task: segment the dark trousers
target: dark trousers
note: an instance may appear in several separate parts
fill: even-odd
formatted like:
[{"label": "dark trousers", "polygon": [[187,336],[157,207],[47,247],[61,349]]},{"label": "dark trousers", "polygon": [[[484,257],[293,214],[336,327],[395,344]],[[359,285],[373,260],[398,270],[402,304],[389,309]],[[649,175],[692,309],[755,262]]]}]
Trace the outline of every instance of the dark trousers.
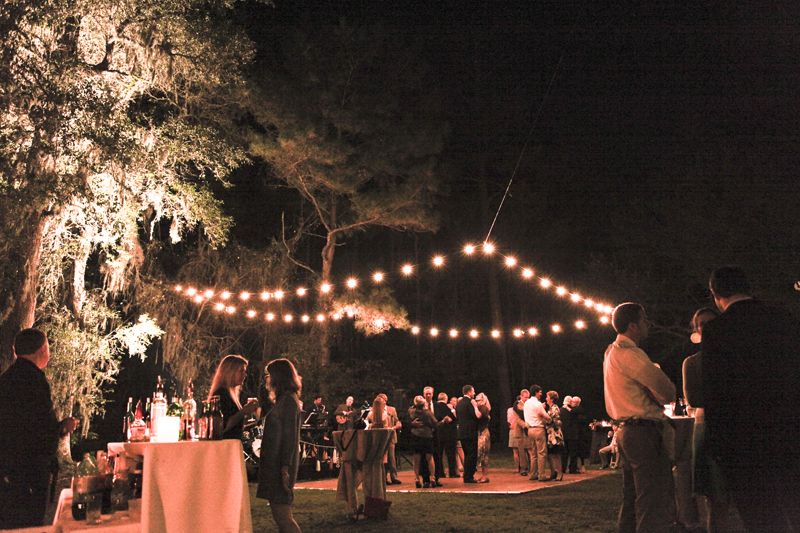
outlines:
[{"label": "dark trousers", "polygon": [[663,445],[661,427],[657,425],[625,425],[619,431],[617,438],[618,447],[623,466],[623,501],[618,518],[618,533],[649,533],[672,532],[676,517],[675,498],[671,462]]},{"label": "dark trousers", "polygon": [[800,531],[800,495],[796,484],[800,478],[797,466],[792,463],[763,467],[764,456],[756,457],[751,454],[742,454],[742,456],[719,460],[726,487],[748,531],[755,532],[771,532]]},{"label": "dark trousers", "polygon": [[456,463],[456,443],[455,439],[450,441],[445,441],[440,443],[440,451],[439,453],[440,461],[443,465],[443,454],[447,456],[448,472],[449,477],[457,477],[458,473]]},{"label": "dark trousers", "polygon": [[564,471],[568,471],[570,473],[578,473],[579,442],[579,439],[565,439],[566,460],[564,464]]},{"label": "dark trousers", "polygon": [[474,480],[474,475],[477,468],[477,434],[473,438],[464,438],[460,439],[464,453],[464,471],[463,478],[465,481]]},{"label": "dark trousers", "polygon": [[[443,478],[445,477],[442,460],[442,449],[437,437],[435,435],[433,440],[434,450],[434,454],[433,454],[435,469],[434,475],[435,479]],[[423,460],[420,466],[420,474],[423,478],[423,482],[429,482],[431,475],[428,468],[427,461]]]},{"label": "dark trousers", "polygon": [[43,525],[46,508],[50,478],[50,472],[27,472],[23,474],[0,474],[0,529],[6,529],[32,527]]}]

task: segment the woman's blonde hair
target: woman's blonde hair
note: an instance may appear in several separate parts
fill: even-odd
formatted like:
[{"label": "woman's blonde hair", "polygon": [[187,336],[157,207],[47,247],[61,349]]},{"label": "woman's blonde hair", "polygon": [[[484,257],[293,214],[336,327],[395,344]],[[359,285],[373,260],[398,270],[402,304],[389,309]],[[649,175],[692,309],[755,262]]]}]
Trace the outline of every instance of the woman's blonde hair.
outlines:
[{"label": "woman's blonde hair", "polygon": [[485,405],[486,407],[489,411],[491,410],[491,406],[488,397],[485,393],[482,392],[477,395],[475,399],[477,404],[480,406]]},{"label": "woman's blonde hair", "polygon": [[237,394],[235,392],[240,388],[240,384],[234,384],[234,376],[239,369],[243,367],[247,367],[249,363],[247,359],[240,355],[235,354],[231,354],[224,357],[218,365],[211,383],[207,400],[208,402],[218,389],[223,388],[227,390],[235,404],[241,409],[241,404]]},{"label": "woman's blonde hair", "polygon": [[424,397],[420,395],[418,395],[414,397],[414,401],[413,402],[415,407],[418,408],[425,408],[427,402],[426,401]]}]

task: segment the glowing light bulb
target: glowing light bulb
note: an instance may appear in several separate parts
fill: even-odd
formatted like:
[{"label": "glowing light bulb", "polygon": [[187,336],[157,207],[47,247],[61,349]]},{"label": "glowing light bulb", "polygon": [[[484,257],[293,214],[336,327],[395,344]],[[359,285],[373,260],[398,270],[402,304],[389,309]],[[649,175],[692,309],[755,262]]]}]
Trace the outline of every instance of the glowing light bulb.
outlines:
[{"label": "glowing light bulb", "polygon": [[249,309],[246,313],[247,318],[249,319],[253,319],[256,315],[257,314],[255,310],[251,309]]},{"label": "glowing light bulb", "polygon": [[409,275],[413,274],[414,269],[413,265],[409,264],[406,264],[402,266],[401,270],[402,274],[406,276],[411,276]]},{"label": "glowing light bulb", "polygon": [[203,293],[203,297],[207,299],[209,299],[213,298],[214,294],[214,291],[210,289],[206,289]]},{"label": "glowing light bulb", "polygon": [[341,319],[342,317],[341,313],[337,313],[339,312],[335,313],[334,313],[331,318],[335,321],[337,321]]},{"label": "glowing light bulb", "polygon": [[174,290],[179,293],[183,291],[183,289],[182,285],[175,285]]},{"label": "glowing light bulb", "polygon": [[240,293],[239,297],[242,301],[246,301],[250,299],[251,296],[252,295],[248,292],[245,291]]},{"label": "glowing light bulb", "polygon": [[507,256],[504,261],[505,266],[509,267],[509,268],[513,267],[517,265],[517,260],[515,257],[511,256]]},{"label": "glowing light bulb", "polygon": [[266,320],[270,322],[275,320],[275,314],[271,312],[267,312],[265,316]]},{"label": "glowing light bulb", "polygon": [[451,329],[450,329],[448,333],[451,338],[457,338],[459,334],[459,332],[457,329],[453,328]]},{"label": "glowing light bulb", "polygon": [[434,327],[429,330],[429,332],[431,337],[436,337],[439,335],[439,331],[438,328]]},{"label": "glowing light bulb", "polygon": [[584,305],[588,308],[592,308],[594,305],[594,301],[588,298],[584,300]]},{"label": "glowing light bulb", "polygon": [[443,266],[445,262],[444,256],[438,255],[433,258],[432,262],[434,266],[438,268]]},{"label": "glowing light bulb", "polygon": [[285,314],[283,317],[284,322],[287,323],[291,323],[293,320],[293,316],[290,314]]},{"label": "glowing light bulb", "polygon": [[353,318],[355,315],[355,311],[351,309],[349,309],[346,311],[346,315],[349,317],[347,318]]},{"label": "glowing light bulb", "polygon": [[330,293],[333,287],[332,284],[331,284],[327,282],[323,282],[320,286],[320,291],[324,294],[326,294]]},{"label": "glowing light bulb", "polygon": [[277,300],[281,300],[284,298],[285,294],[283,290],[279,289],[273,292],[273,297]]},{"label": "glowing light bulb", "polygon": [[233,306],[228,306],[225,308],[225,312],[230,315],[234,314],[236,312],[236,308]]},{"label": "glowing light bulb", "polygon": [[583,320],[576,320],[574,324],[576,329],[582,330],[586,328],[586,322]]},{"label": "glowing light bulb", "polygon": [[565,287],[561,286],[560,286],[556,288],[556,293],[558,296],[562,296],[566,295],[568,291],[567,290]]},{"label": "glowing light bulb", "polygon": [[271,293],[267,291],[262,291],[260,294],[260,299],[263,301],[268,301],[271,297]]},{"label": "glowing light bulb", "polygon": [[198,294],[194,296],[193,301],[197,304],[199,304],[203,303],[204,299],[202,295],[201,295]]},{"label": "glowing light bulb", "polygon": [[549,288],[552,284],[552,281],[548,278],[542,278],[540,281],[540,286],[545,289]]},{"label": "glowing light bulb", "polygon": [[374,326],[381,329],[385,326],[385,322],[384,320],[379,318],[380,319],[375,319],[373,322]]},{"label": "glowing light bulb", "polygon": [[301,317],[301,321],[304,323],[308,323],[310,320],[310,319],[309,315],[305,314],[304,313]]},{"label": "glowing light bulb", "polygon": [[524,333],[524,331],[523,330],[519,328],[515,328],[513,331],[513,335],[515,338],[519,338],[523,337]]},{"label": "glowing light bulb", "polygon": [[216,311],[220,311],[220,312],[225,310],[225,306],[223,303],[219,302],[214,305],[214,310]]},{"label": "glowing light bulb", "polygon": [[412,326],[411,331],[412,334],[414,335],[418,335],[420,332],[420,328],[417,326]]},{"label": "glowing light bulb", "polygon": [[531,328],[528,328],[527,332],[529,336],[534,337],[538,335],[539,333],[538,329],[534,327],[529,327]]},{"label": "glowing light bulb", "polygon": [[476,249],[475,245],[471,244],[468,244],[464,246],[463,250],[464,254],[469,255],[471,255],[475,253]]},{"label": "glowing light bulb", "polygon": [[522,277],[526,279],[530,279],[534,276],[534,272],[533,269],[529,268],[524,268],[522,271]]},{"label": "glowing light bulb", "polygon": [[382,272],[378,271],[374,273],[373,272],[372,278],[375,283],[381,283],[383,282],[385,278],[385,274]]},{"label": "glowing light bulb", "polygon": [[358,287],[358,281],[355,277],[351,277],[346,280],[346,285],[348,289],[354,289]]},{"label": "glowing light bulb", "polygon": [[479,336],[479,331],[476,329],[471,329],[469,332],[469,336],[474,339],[477,339]]},{"label": "glowing light bulb", "polygon": [[576,303],[579,302],[583,298],[577,293],[572,293],[570,296],[571,301]]},{"label": "glowing light bulb", "polygon": [[495,252],[495,245],[492,243],[487,241],[483,243],[482,248],[482,252],[486,255],[490,255]]},{"label": "glowing light bulb", "polygon": [[499,330],[496,329],[492,329],[490,334],[492,338],[496,338],[494,339],[500,338],[501,334]]},{"label": "glowing light bulb", "polygon": [[322,323],[320,322],[324,322],[326,318],[324,314],[322,313],[318,313],[316,316],[316,321]]},{"label": "glowing light bulb", "polygon": [[600,317],[600,322],[605,325],[609,323],[610,321],[609,317],[605,315]]},{"label": "glowing light bulb", "polygon": [[192,296],[193,296],[197,293],[197,289],[193,287],[190,287],[186,289],[186,294],[191,297]]},{"label": "glowing light bulb", "polygon": [[553,324],[551,327],[551,331],[556,334],[560,333],[562,330],[561,326],[558,324]]},{"label": "glowing light bulb", "polygon": [[296,290],[296,292],[297,296],[302,297],[304,297],[307,293],[307,289],[304,287],[298,287]]},{"label": "glowing light bulb", "polygon": [[227,300],[231,297],[232,293],[226,290],[220,293],[220,298],[223,300]]}]

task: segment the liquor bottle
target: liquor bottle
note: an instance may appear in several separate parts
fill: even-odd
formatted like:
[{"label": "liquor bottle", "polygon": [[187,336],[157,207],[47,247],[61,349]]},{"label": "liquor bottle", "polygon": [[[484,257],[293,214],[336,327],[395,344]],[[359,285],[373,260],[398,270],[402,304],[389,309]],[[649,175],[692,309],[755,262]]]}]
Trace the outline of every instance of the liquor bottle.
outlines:
[{"label": "liquor bottle", "polygon": [[149,440],[151,436],[151,411],[152,413],[151,404],[151,398],[147,397],[144,412],[146,428],[146,440]]},{"label": "liquor bottle", "polygon": [[129,427],[130,431],[129,440],[131,442],[138,442],[146,440],[147,436],[147,429],[142,406],[141,400],[138,400],[136,406],[133,419]]},{"label": "liquor bottle", "polygon": [[182,427],[183,440],[191,440],[195,438],[195,425],[197,414],[197,405],[193,395],[193,385],[190,379],[185,389],[185,399],[183,400]]},{"label": "liquor bottle", "polygon": [[132,397],[129,397],[127,403],[124,415],[123,424],[123,430],[122,437],[124,441],[130,441],[130,427],[134,419],[133,405],[133,401]]},{"label": "liquor bottle", "polygon": [[222,413],[220,409],[220,397],[216,395],[211,397],[211,401],[208,425],[209,440],[221,440],[223,437],[224,422]]},{"label": "liquor bottle", "polygon": [[111,492],[111,500],[112,512],[115,514],[120,513],[121,516],[129,516],[129,502],[131,490],[126,460],[125,455],[123,454],[118,456],[114,466],[113,482]]},{"label": "liquor bottle", "polygon": [[150,426],[151,434],[151,440],[158,441],[159,435],[159,424],[162,417],[166,416],[167,412],[167,402],[165,397],[163,384],[160,374],[157,378],[156,390],[154,394],[151,411],[151,422]]},{"label": "liquor bottle", "polygon": [[77,521],[82,521],[86,519],[86,498],[95,490],[94,486],[98,471],[90,453],[86,452],[83,457],[77,468],[77,472],[73,479],[73,491],[72,514],[73,518]]}]

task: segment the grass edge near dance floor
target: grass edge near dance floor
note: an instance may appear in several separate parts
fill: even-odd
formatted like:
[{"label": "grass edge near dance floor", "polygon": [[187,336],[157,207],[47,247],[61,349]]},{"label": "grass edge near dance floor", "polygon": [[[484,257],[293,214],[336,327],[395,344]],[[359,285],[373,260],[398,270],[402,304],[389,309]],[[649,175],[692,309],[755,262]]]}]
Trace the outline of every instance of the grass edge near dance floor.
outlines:
[{"label": "grass edge near dance floor", "polygon": [[[324,531],[402,532],[407,531],[452,532],[476,532],[529,531],[533,529],[550,532],[610,532],[615,530],[616,517],[622,495],[622,477],[619,471],[612,474],[568,485],[539,490],[524,494],[502,495],[437,493],[435,489],[420,493],[393,493],[387,498],[393,502],[388,521],[369,520],[352,523],[345,516],[344,502],[337,501],[335,491],[295,490],[294,514],[302,530],[307,532]],[[251,484],[251,502],[254,532],[277,531],[266,501],[255,498],[255,485]]]}]

